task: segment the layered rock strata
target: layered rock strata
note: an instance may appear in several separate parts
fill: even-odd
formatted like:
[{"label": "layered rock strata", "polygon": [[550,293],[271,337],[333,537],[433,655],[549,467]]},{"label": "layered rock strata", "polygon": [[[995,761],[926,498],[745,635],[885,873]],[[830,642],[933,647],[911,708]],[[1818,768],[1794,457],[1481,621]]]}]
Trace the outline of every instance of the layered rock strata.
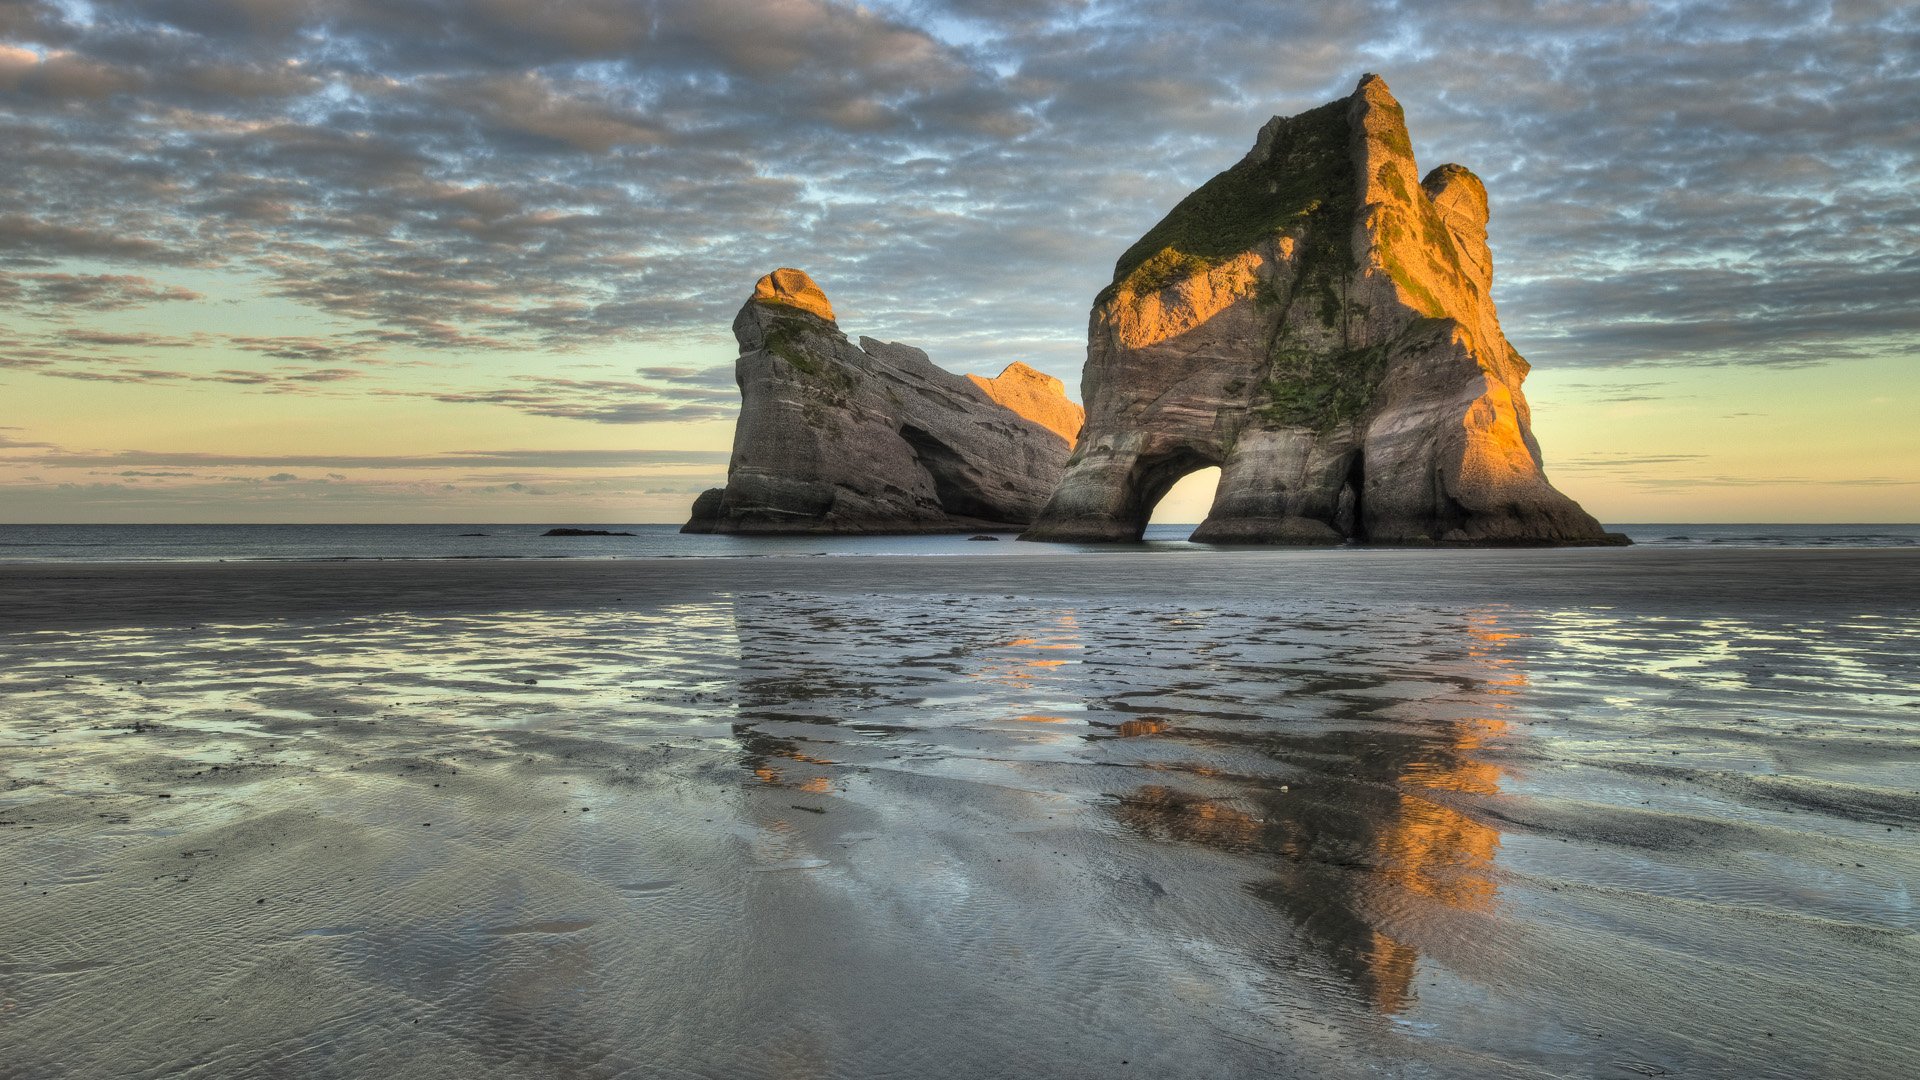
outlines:
[{"label": "layered rock strata", "polygon": [[1503,337],[1492,299],[1486,189],[1466,168],[1446,164],[1419,178],[1402,110],[1382,79],[1368,74],[1349,98],[1264,125],[1247,157],[1191,194],[1119,259],[1113,281],[1092,307],[1083,389],[1088,415],[1068,471],[1026,539],[1066,541],[1138,540],[1154,506],[1180,476],[1209,465],[1222,469],[1216,499],[1193,540],[1226,543],[1549,544],[1624,543],[1547,482],[1521,385],[1529,366]]},{"label": "layered rock strata", "polygon": [[1062,474],[1071,449],[1067,402],[1060,382],[1016,364],[994,381],[956,375],[933,364],[919,348],[862,337],[856,347],[839,329],[828,298],[805,273],[783,268],[763,278],[733,323],[740,350],[735,374],[743,399],[726,486],[703,492],[683,533],[904,533],[1016,529],[1032,522]]}]

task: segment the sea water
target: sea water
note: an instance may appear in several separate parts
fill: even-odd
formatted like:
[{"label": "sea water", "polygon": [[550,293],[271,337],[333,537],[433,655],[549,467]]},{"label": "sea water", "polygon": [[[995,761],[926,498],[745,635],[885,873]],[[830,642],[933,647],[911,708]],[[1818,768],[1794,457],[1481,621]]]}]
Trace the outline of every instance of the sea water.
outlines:
[{"label": "sea water", "polygon": [[[970,555],[1017,552],[1074,552],[1091,546],[1023,543],[1007,532],[987,541],[960,534],[896,536],[738,536],[681,534],[675,524],[612,524],[567,525],[633,535],[547,537],[549,524],[0,524],[0,562],[69,562],[417,559],[762,557],[775,556]],[[1920,524],[1741,524],[1655,523],[1609,525],[1640,544],[1669,547],[1920,547]],[[1141,547],[1169,551],[1210,551],[1211,546],[1188,542],[1192,524],[1150,525]]]}]

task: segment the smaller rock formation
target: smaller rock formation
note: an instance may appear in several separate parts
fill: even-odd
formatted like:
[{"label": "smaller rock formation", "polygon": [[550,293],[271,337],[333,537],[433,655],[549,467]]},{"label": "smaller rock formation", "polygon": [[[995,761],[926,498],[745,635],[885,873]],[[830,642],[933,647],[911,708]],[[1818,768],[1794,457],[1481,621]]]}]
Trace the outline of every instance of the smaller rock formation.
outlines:
[{"label": "smaller rock formation", "polygon": [[1058,381],[1017,363],[993,380],[961,376],[936,367],[919,348],[862,337],[856,347],[839,329],[829,300],[808,275],[784,267],[762,278],[733,323],[740,350],[735,374],[743,399],[726,486],[699,495],[683,533],[908,533],[1016,529],[1034,520],[1064,470],[1081,414]]}]

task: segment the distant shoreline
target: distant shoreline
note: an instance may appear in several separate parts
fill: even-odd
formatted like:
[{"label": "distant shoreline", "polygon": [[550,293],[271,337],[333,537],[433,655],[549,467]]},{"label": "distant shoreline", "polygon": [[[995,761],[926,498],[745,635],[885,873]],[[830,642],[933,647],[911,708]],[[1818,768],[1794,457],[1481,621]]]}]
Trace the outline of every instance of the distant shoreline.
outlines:
[{"label": "distant shoreline", "polygon": [[[1372,551],[1431,551],[1435,548],[1374,547],[1360,542],[1309,548],[1195,544],[1189,539],[1194,525],[1153,524],[1139,543],[1030,543],[1002,533],[999,543],[973,543],[966,533],[738,535],[680,533],[678,524],[609,524],[604,530],[544,523],[433,523],[429,524],[184,525],[0,525],[0,564],[427,561],[507,561],[521,563],[574,560],[696,561],[829,556],[1072,557],[1078,554],[1279,552],[1313,550],[1349,556]],[[1680,522],[1607,525],[1640,546],[1669,549],[1773,548],[1777,549],[1920,548],[1920,524],[1858,523],[1810,524],[1766,523],[1726,524]],[[572,535],[549,536],[554,528],[573,529]]]}]

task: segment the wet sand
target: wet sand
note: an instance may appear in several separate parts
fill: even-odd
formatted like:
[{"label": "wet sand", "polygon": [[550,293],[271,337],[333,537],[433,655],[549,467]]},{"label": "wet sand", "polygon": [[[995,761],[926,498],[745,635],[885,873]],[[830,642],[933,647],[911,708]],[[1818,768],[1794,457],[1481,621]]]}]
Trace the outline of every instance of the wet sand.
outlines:
[{"label": "wet sand", "polygon": [[0,1076],[678,1077],[901,1076],[1913,1076],[1919,995],[1920,552],[1546,551],[1123,553],[1082,556],[0,567]]}]

